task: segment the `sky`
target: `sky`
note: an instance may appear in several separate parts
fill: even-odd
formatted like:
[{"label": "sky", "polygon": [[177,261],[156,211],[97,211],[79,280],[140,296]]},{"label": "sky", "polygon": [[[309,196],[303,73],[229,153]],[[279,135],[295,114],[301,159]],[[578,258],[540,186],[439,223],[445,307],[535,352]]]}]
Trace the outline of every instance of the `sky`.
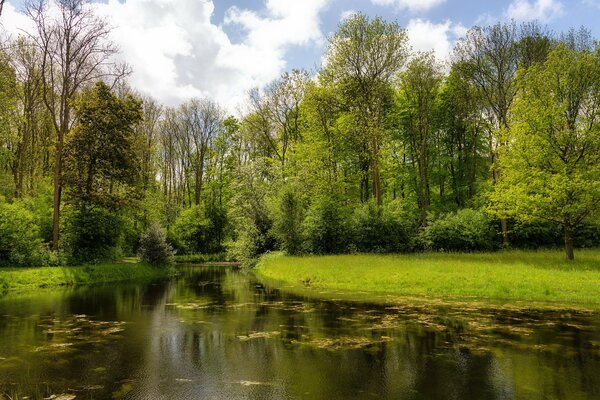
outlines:
[{"label": "sky", "polygon": [[[591,30],[595,37],[600,38],[600,0],[106,0],[92,3],[98,14],[106,17],[113,28],[111,36],[120,49],[120,58],[134,69],[129,81],[133,87],[167,105],[177,105],[192,97],[209,97],[218,101],[231,113],[241,113],[248,89],[262,87],[288,70],[301,67],[313,73],[320,67],[328,39],[343,19],[357,11],[397,22],[406,29],[413,51],[433,51],[442,62],[448,57],[454,44],[472,26],[512,20],[519,21],[537,20],[556,33],[583,26]],[[31,24],[22,13],[22,0],[7,0],[0,21],[0,29],[13,36],[31,28]]]}]

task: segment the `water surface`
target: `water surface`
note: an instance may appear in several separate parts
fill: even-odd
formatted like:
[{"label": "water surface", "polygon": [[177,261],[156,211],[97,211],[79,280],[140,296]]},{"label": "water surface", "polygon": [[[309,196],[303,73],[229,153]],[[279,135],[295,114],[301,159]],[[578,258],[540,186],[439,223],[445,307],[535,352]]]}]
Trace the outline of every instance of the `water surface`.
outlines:
[{"label": "water surface", "polygon": [[251,274],[225,267],[181,267],[182,274],[173,280],[47,291],[0,298],[0,392],[13,398],[29,398],[96,399],[425,399],[600,399],[600,314],[586,311],[518,309],[461,305],[377,304],[309,299],[280,292],[258,282]]}]

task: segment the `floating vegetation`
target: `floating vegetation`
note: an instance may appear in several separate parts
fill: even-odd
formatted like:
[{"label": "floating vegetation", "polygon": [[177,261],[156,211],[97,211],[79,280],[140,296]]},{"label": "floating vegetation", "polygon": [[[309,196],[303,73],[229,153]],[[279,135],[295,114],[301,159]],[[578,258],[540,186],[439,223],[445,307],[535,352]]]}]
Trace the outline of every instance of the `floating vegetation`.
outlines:
[{"label": "floating vegetation", "polygon": [[243,386],[255,386],[266,385],[270,385],[270,384],[266,382],[252,381],[244,380],[240,380],[242,381],[236,382]]},{"label": "floating vegetation", "polygon": [[238,339],[242,341],[246,341],[254,339],[265,338],[267,339],[272,338],[281,334],[281,332],[277,331],[273,331],[271,332],[254,332],[247,335],[241,335],[237,336]]},{"label": "floating vegetation", "polygon": [[128,382],[123,383],[120,388],[112,393],[112,398],[115,399],[123,398],[133,390],[133,385],[130,381],[126,381]]},{"label": "floating vegetation", "polygon": [[59,395],[54,394],[50,396],[43,399],[46,400],[72,400],[76,399],[76,395],[70,394],[57,394]]},{"label": "floating vegetation", "polygon": [[383,344],[392,340],[392,338],[387,336],[382,336],[375,339],[362,336],[344,336],[346,337],[328,338],[313,338],[305,340],[292,340],[292,343],[295,343],[315,347],[320,349],[335,350],[362,349]]},{"label": "floating vegetation", "polygon": [[64,319],[60,319],[52,316],[44,317],[38,325],[46,336],[46,342],[39,346],[34,347],[31,351],[36,352],[58,353],[74,351],[78,346],[94,343],[100,344],[106,341],[124,331],[126,322],[122,321],[100,321],[94,320],[82,314],[68,316]]}]

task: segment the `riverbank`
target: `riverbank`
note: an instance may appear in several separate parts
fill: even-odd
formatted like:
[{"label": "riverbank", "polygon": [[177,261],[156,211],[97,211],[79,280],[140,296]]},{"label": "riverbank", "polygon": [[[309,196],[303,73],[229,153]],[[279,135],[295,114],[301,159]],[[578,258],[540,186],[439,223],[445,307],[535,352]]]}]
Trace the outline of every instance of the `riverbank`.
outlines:
[{"label": "riverbank", "polygon": [[135,280],[159,278],[168,276],[172,271],[167,268],[156,268],[142,263],[122,261],[124,262],[106,263],[78,266],[0,268],[0,292],[7,291],[62,286],[72,286]]},{"label": "riverbank", "polygon": [[327,291],[332,291],[331,296],[363,300],[380,299],[381,295],[396,296],[414,296],[426,299],[479,299],[518,302],[528,301],[591,305],[596,308],[600,306],[600,250],[579,250],[573,263],[565,261],[563,252],[558,251],[507,251],[491,253],[450,254],[442,253],[427,253],[403,255],[347,255],[291,257],[275,254],[263,257],[256,268],[257,275],[291,291],[308,295],[328,296]]}]

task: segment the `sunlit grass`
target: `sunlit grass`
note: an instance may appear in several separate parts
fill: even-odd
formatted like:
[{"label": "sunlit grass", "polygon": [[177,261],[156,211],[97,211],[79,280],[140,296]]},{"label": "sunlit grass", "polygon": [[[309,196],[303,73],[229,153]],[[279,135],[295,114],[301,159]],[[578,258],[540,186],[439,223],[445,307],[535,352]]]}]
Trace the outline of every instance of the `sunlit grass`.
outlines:
[{"label": "sunlit grass", "polygon": [[403,296],[421,296],[431,298],[455,297],[459,298],[472,297],[487,299],[600,304],[600,250],[582,250],[576,252],[576,260],[568,263],[561,251],[510,251],[490,253],[449,254],[445,253],[428,253],[404,255],[351,255],[288,257],[277,255],[265,256],[258,265],[257,272],[259,276],[286,283],[292,287],[356,292],[361,291],[367,299],[370,293],[382,293]]},{"label": "sunlit grass", "polygon": [[164,276],[168,275],[168,270],[156,268],[129,260],[124,260],[123,262],[81,266],[36,267],[30,268],[0,268],[0,290],[29,289],[44,287],[81,285],[141,279]]}]

